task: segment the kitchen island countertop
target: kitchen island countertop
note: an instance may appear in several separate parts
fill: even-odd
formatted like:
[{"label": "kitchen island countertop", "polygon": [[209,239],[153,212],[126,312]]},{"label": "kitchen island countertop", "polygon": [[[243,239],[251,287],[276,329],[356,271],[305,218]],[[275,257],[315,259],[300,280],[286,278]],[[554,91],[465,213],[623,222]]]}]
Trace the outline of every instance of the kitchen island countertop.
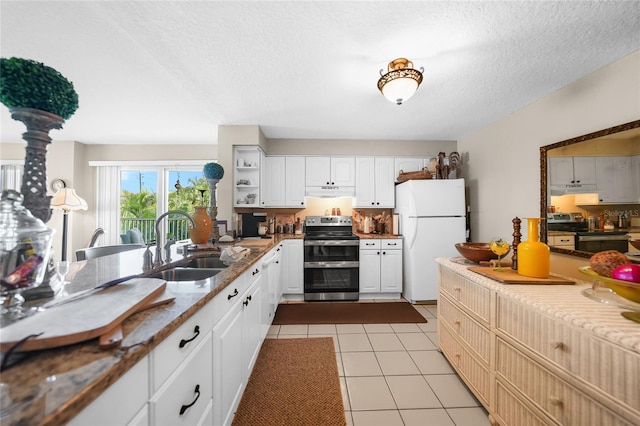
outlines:
[{"label": "kitchen island countertop", "polygon": [[[67,423],[188,319],[192,316],[272,248],[285,239],[300,238],[300,235],[276,234],[268,246],[251,247],[248,255],[208,280],[209,287],[204,289],[186,285],[166,285],[176,298],[173,303],[134,314],[123,322],[123,338],[121,346],[107,350],[100,350],[97,339],[53,349],[14,354],[8,361],[15,364],[2,372],[2,407],[9,418],[2,418],[2,424],[28,424],[55,425]],[[185,264],[194,258],[219,255],[220,248],[194,253],[184,257],[173,246],[172,262],[146,272],[142,271],[144,249],[136,250],[72,264],[75,271],[65,290],[70,294],[87,289],[116,278],[131,275],[148,276],[156,272]],[[36,306],[46,303],[50,298],[32,302]],[[7,403],[9,396],[14,404]]]}]

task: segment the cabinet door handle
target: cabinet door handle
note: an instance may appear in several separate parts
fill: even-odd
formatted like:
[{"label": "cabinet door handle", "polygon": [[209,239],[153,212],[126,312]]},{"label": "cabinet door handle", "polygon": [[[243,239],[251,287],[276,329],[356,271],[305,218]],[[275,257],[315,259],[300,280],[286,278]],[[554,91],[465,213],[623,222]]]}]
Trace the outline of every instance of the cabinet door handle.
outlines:
[{"label": "cabinet door handle", "polygon": [[259,273],[260,272],[259,269],[256,268],[254,272],[252,272],[252,275],[255,275]]},{"label": "cabinet door handle", "polygon": [[238,290],[236,289],[238,288],[234,289],[234,293],[228,295],[228,300],[229,300],[238,295]]},{"label": "cabinet door handle", "polygon": [[246,306],[248,305],[249,301],[253,300],[251,295],[248,295],[245,301],[243,301],[243,305]]},{"label": "cabinet door handle", "polygon": [[195,333],[193,337],[187,340],[183,339],[182,338],[179,344],[179,348],[183,348],[186,344],[192,341],[197,338],[197,337],[200,333],[199,327],[197,324],[194,329],[194,333]]},{"label": "cabinet door handle", "polygon": [[189,404],[185,405],[182,405],[180,409],[180,415],[183,415],[186,411],[189,408],[194,405],[197,401],[200,395],[199,385],[200,384],[196,385],[194,392],[196,395],[195,399]]},{"label": "cabinet door handle", "polygon": [[383,251],[382,254],[385,255],[386,255],[386,252]]}]

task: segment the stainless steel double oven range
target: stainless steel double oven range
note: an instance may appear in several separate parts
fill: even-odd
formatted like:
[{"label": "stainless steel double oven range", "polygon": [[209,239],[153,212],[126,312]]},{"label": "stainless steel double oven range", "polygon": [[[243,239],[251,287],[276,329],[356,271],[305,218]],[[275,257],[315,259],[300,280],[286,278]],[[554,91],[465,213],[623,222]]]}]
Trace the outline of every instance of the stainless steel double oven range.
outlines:
[{"label": "stainless steel double oven range", "polygon": [[352,216],[308,216],[305,220],[304,255],[304,301],[359,300],[359,237],[352,232]]}]

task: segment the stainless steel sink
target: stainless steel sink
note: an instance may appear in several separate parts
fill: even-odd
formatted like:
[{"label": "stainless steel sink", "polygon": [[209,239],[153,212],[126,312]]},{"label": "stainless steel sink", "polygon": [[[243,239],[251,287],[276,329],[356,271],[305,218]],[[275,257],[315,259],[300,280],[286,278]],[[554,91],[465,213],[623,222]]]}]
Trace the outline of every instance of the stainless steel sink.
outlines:
[{"label": "stainless steel sink", "polygon": [[149,276],[151,278],[157,278],[169,281],[192,281],[203,280],[214,276],[223,270],[223,268],[174,268],[159,272]]},{"label": "stainless steel sink", "polygon": [[205,257],[197,258],[193,259],[190,263],[186,264],[185,267],[190,268],[204,268],[211,269],[209,268],[219,269],[223,269],[227,267],[220,259],[221,258],[217,257]]}]

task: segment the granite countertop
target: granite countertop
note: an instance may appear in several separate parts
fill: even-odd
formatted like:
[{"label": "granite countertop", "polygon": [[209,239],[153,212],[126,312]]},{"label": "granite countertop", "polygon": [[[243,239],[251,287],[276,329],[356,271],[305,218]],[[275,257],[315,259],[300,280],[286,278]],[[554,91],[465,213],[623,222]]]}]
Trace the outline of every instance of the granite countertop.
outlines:
[{"label": "granite countertop", "polygon": [[[136,313],[123,322],[123,341],[119,347],[107,350],[100,349],[97,339],[72,345],[46,350],[17,353],[8,358],[10,367],[3,371],[0,389],[1,424],[59,425],[69,421],[168,336],[279,242],[286,239],[300,239],[304,235],[278,234],[264,247],[251,247],[249,255],[208,280],[208,288],[181,283],[176,285],[167,284],[167,288],[176,296],[173,303]],[[73,263],[68,278],[73,278],[64,288],[68,294],[87,289],[116,278],[132,275],[146,276],[158,271],[182,265],[197,257],[217,256],[225,243],[208,251],[196,251],[185,257],[177,253],[177,246],[172,247],[172,262],[146,272],[142,271],[144,249]],[[29,303],[36,306],[46,303],[50,298]]]},{"label": "granite countertop", "polygon": [[404,238],[400,235],[388,234],[378,234],[370,233],[368,234],[357,232],[354,234],[356,235],[361,239],[393,239]]}]

